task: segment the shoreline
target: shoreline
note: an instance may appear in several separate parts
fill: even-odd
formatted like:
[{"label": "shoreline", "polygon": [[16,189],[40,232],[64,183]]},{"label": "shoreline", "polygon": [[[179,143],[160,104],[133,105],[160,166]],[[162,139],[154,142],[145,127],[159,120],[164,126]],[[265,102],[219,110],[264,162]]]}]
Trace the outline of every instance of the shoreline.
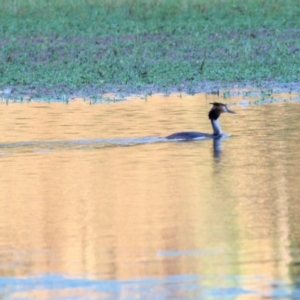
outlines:
[{"label": "shoreline", "polygon": [[37,90],[26,87],[7,87],[0,92],[0,99],[4,100],[29,101],[34,101],[67,102],[75,98],[82,98],[88,100],[101,100],[101,98],[108,94],[117,101],[132,97],[139,97],[144,98],[152,95],[153,94],[160,94],[167,95],[175,93],[181,93],[187,95],[192,95],[202,93],[219,95],[220,97],[224,97],[224,95],[238,95],[242,93],[253,92],[258,94],[268,92],[269,94],[288,93],[300,93],[300,82],[295,82],[285,83],[273,81],[266,81],[258,83],[248,81],[228,83],[224,82],[217,82],[203,81],[193,85],[189,84],[183,84],[179,86],[162,87],[158,87],[153,85],[149,85],[138,87],[134,87],[115,85],[105,85],[101,87],[88,87],[81,89],[71,91],[66,89],[64,94],[55,94],[55,89],[51,90],[41,89]]}]

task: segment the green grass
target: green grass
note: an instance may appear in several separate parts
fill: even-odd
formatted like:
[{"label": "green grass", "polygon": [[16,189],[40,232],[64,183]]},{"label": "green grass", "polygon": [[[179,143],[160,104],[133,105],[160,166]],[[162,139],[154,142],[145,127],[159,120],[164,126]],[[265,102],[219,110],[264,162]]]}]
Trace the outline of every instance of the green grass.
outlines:
[{"label": "green grass", "polygon": [[184,0],[118,0],[112,1],[90,0],[1,0],[0,5],[0,89],[13,86],[19,94],[27,94],[36,97],[57,96],[75,94],[88,96],[110,91],[139,92],[181,90],[192,92],[204,82],[220,85],[225,84],[247,82],[258,84],[268,81],[286,83],[300,81],[300,4],[299,0]]}]

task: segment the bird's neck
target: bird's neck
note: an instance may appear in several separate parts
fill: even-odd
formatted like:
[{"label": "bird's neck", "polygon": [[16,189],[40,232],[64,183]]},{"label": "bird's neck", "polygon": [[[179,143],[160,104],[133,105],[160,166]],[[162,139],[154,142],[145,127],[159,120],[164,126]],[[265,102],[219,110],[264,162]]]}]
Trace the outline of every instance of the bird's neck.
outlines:
[{"label": "bird's neck", "polygon": [[215,119],[211,119],[211,121],[213,129],[213,135],[217,137],[220,136],[222,136],[222,132],[220,124],[218,119],[214,120]]}]

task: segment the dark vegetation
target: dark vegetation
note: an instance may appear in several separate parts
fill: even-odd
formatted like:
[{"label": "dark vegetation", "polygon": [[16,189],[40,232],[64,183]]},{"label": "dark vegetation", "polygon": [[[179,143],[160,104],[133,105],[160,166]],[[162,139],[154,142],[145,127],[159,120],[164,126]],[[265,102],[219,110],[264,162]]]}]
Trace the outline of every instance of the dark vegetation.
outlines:
[{"label": "dark vegetation", "polygon": [[213,88],[235,83],[260,86],[270,82],[277,84],[296,83],[300,81],[300,0],[181,0],[117,0],[113,1],[89,0],[51,0],[2,0],[0,4],[0,88],[10,94],[11,90],[17,95],[28,95],[32,97],[68,97],[72,95],[92,96],[106,92],[129,93],[140,93],[182,91],[193,93],[204,87]]}]

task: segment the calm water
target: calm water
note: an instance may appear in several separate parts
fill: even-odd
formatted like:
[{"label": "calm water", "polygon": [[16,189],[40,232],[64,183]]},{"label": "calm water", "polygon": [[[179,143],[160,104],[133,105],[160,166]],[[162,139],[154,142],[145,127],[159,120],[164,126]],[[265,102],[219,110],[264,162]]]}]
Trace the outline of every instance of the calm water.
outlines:
[{"label": "calm water", "polygon": [[[238,105],[243,98],[231,98],[224,100],[212,95],[183,96],[175,95],[167,97],[153,96],[146,101],[136,100],[120,103],[91,105],[82,101],[71,102],[67,105],[58,103],[2,104],[0,110],[0,299],[171,299],[300,299],[300,171],[299,164],[300,102],[290,101],[258,105]],[[212,131],[206,114],[212,101],[226,101],[237,115],[224,114],[221,118],[223,131],[232,134],[215,151],[212,139],[190,142],[167,142],[161,138],[176,131],[187,130]],[[278,99],[291,95],[274,95]]]}]

